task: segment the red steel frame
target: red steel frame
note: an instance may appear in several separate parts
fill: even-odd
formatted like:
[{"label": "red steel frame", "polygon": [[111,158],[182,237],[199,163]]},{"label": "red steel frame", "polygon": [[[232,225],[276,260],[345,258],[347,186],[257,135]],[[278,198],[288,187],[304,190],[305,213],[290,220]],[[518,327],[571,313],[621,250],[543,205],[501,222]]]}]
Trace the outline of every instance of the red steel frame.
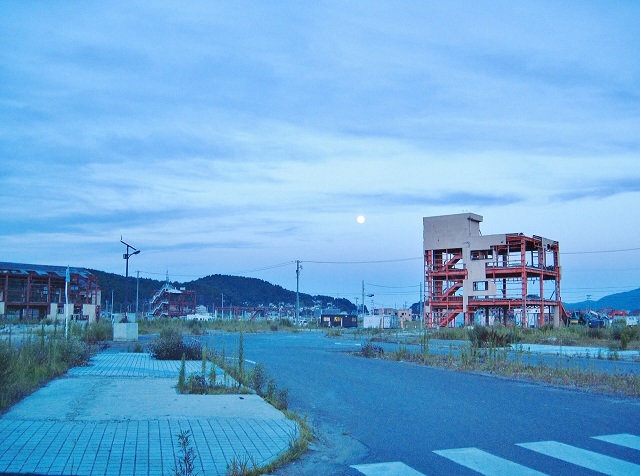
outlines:
[{"label": "red steel frame", "polygon": [[[527,317],[527,311],[538,310],[537,326],[542,326],[548,321],[553,321],[554,313],[564,311],[561,303],[560,290],[561,269],[559,263],[559,246],[557,242],[544,239],[538,236],[528,237],[521,234],[507,234],[505,244],[493,245],[481,259],[485,260],[486,281],[492,281],[496,286],[496,294],[483,296],[473,295],[464,292],[464,281],[468,279],[468,269],[462,260],[463,248],[433,250],[425,250],[424,262],[425,282],[425,307],[424,324],[431,328],[453,326],[458,315],[464,314],[464,325],[473,325],[476,311],[483,309],[487,325],[490,313],[497,314],[500,321],[506,325],[510,314],[515,310],[521,312],[522,327],[528,327],[532,324]],[[550,286],[545,289],[545,283],[554,286],[550,296],[544,296]],[[508,283],[516,286],[517,295],[508,291]],[[529,282],[538,282],[538,289],[530,289]]]},{"label": "red steel frame", "polygon": [[[17,313],[20,319],[26,318],[42,319],[49,314],[51,304],[58,304],[61,308],[66,300],[65,292],[66,276],[66,268],[44,265],[9,264],[0,266],[0,271],[3,276],[0,280],[0,301],[5,302],[5,311],[7,315]],[[96,304],[96,316],[100,311],[100,289],[97,278],[86,270],[77,268],[70,268],[69,302],[74,305],[73,315],[78,318],[82,318],[82,304]]]}]

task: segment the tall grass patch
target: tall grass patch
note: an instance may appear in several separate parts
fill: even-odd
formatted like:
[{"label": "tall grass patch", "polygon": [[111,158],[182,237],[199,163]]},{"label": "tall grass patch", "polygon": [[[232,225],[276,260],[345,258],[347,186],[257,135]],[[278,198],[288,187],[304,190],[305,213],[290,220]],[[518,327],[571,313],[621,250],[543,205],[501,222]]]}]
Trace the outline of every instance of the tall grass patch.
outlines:
[{"label": "tall grass patch", "polygon": [[85,364],[90,356],[90,348],[81,337],[70,335],[68,339],[56,328],[53,333],[45,333],[44,326],[38,334],[30,334],[26,336],[19,342],[0,340],[0,413],[4,412],[12,405],[33,392],[54,378],[64,373],[70,368]]}]

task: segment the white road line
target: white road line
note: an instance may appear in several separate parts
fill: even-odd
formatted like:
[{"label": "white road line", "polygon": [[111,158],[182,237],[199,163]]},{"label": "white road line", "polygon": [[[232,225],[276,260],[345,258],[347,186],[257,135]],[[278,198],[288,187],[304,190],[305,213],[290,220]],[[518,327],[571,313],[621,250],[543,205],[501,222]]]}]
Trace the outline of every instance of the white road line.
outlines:
[{"label": "white road line", "polygon": [[635,435],[627,434],[616,434],[612,435],[608,435],[591,437],[593,438],[620,446],[622,446],[637,450],[640,450],[640,437]]},{"label": "white road line", "polygon": [[565,444],[553,441],[542,441],[544,442],[524,443],[517,444],[518,446],[586,468],[613,476],[640,476],[640,465],[636,464]]},{"label": "white road line", "polygon": [[464,448],[433,451],[437,454],[484,475],[489,476],[513,475],[514,476],[545,476],[545,473],[540,472],[505,459],[496,456],[474,447],[470,448]]},{"label": "white road line", "polygon": [[378,463],[372,464],[352,465],[351,467],[364,474],[367,476],[425,476],[424,474],[417,471],[401,462],[389,462],[387,463]]}]

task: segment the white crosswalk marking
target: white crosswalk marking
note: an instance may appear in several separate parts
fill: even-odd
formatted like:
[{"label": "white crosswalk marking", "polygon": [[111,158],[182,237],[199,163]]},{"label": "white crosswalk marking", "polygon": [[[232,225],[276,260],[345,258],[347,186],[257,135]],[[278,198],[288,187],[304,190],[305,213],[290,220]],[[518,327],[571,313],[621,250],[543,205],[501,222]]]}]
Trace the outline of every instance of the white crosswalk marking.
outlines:
[{"label": "white crosswalk marking", "polygon": [[544,442],[524,443],[517,444],[518,446],[580,466],[612,476],[640,476],[640,465],[632,463],[597,453],[554,441],[542,441]]},{"label": "white crosswalk marking", "polygon": [[546,474],[493,455],[477,448],[460,448],[458,449],[443,450],[433,451],[437,454],[484,475],[489,476],[511,475],[516,476],[543,476]]},{"label": "white crosswalk marking", "polygon": [[627,434],[615,434],[611,435],[597,436],[592,438],[611,443],[617,445],[626,447],[637,450],[640,450],[640,437],[635,435]]},{"label": "white crosswalk marking", "polygon": [[[640,465],[595,452],[554,441],[539,441],[541,442],[521,443],[516,445],[540,454],[561,460],[574,465],[612,476],[640,476]],[[528,467],[492,454],[475,447],[435,450],[434,453],[469,469],[486,476],[501,476],[505,475],[522,476],[546,476],[546,474]],[[426,476],[416,470],[401,462],[352,465],[354,469],[367,476]],[[624,433],[591,437],[601,441],[636,450],[640,450],[640,436]]]},{"label": "white crosswalk marking", "polygon": [[372,464],[352,465],[351,467],[368,476],[425,476],[424,474],[417,471],[403,463],[399,462],[389,462],[387,463],[378,463]]}]

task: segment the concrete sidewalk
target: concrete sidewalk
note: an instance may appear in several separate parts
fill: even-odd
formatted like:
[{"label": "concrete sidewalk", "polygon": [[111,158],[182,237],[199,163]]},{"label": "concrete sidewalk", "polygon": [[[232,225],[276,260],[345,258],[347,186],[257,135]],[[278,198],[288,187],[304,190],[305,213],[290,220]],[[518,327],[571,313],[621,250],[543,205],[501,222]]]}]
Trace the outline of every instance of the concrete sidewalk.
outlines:
[{"label": "concrete sidewalk", "polygon": [[[202,475],[225,475],[231,462],[248,463],[248,467],[266,465],[288,449],[290,441],[298,436],[298,426],[256,395],[179,395],[175,388],[180,365],[180,361],[156,361],[147,354],[104,352],[92,358],[89,366],[74,368],[64,377],[53,381],[16,405],[0,419],[0,473],[46,474],[53,475],[168,475],[173,473],[179,453],[177,435],[187,430],[191,433],[191,446],[196,452],[196,472]],[[187,362],[187,374],[201,372],[201,362]]]},{"label": "concrete sidewalk", "polygon": [[545,354],[574,357],[599,358],[613,360],[636,361],[640,358],[640,352],[636,350],[612,350],[602,347],[593,347],[561,346],[557,345],[520,343],[511,345],[511,349],[527,352]]}]

